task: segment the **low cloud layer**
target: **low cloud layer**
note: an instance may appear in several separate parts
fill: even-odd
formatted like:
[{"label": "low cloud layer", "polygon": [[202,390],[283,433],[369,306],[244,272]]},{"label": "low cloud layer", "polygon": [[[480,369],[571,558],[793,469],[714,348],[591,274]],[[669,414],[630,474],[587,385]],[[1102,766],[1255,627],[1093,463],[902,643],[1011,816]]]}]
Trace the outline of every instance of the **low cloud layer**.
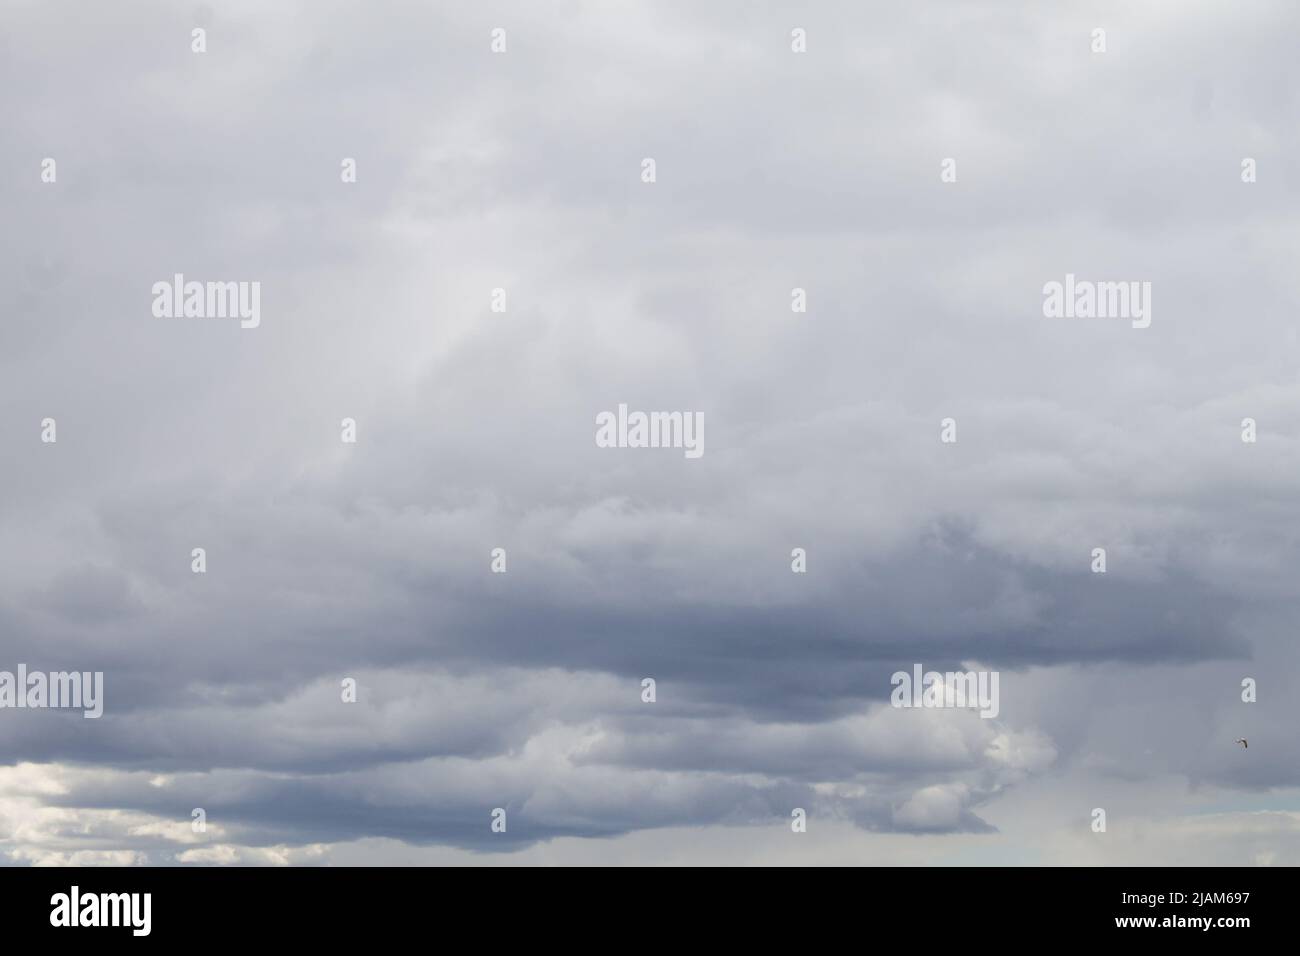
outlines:
[{"label": "low cloud layer", "polygon": [[[1140,834],[1143,863],[1299,863],[1294,639],[1300,425],[1293,249],[1300,181],[1292,174],[1295,7],[1279,0],[1231,16],[1216,4],[817,4],[799,13],[745,3],[524,4],[169,4],[145,0],[108,9],[15,2],[0,25],[0,187],[11,254],[0,258],[0,667],[104,672],[105,713],[0,709],[0,854],[14,864],[215,864],[667,862],[1126,863]],[[1152,283],[1152,323],[1044,317],[1042,286],[1070,275]],[[889,707],[891,673],[993,669],[1001,674],[1000,714]],[[260,283],[261,323],[153,316],[151,287],[174,276]],[[596,416],[619,406],[702,413],[707,452],[596,447]],[[791,289],[806,289],[807,313],[791,312]]]}]

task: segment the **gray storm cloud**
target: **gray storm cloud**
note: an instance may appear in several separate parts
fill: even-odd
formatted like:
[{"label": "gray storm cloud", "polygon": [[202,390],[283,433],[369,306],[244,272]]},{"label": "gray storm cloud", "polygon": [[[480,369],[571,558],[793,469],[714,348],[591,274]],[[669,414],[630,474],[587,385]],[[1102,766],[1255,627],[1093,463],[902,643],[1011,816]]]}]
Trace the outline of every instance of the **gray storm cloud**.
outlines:
[{"label": "gray storm cloud", "polygon": [[[7,254],[0,257],[0,666],[105,672],[105,716],[0,709],[0,849],[11,862],[279,863],[489,861],[804,861],[790,810],[806,808],[815,860],[1102,862],[1127,851],[1087,843],[1090,808],[1150,835],[1156,856],[1183,863],[1196,839],[1215,862],[1300,862],[1293,624],[1300,416],[1294,301],[1296,8],[1278,0],[1236,17],[1215,4],[817,4],[799,12],[747,3],[503,4],[74,5],[75,13],[23,0],[0,21],[0,189]],[[917,662],[940,671],[978,664],[1003,674],[999,719],[889,708],[889,674]],[[1067,274],[1152,283],[1152,325],[1044,317],[1041,288]],[[619,406],[700,412],[708,422],[707,454],[596,447],[593,416]],[[174,277],[260,283],[259,323],[153,315],[151,287]],[[808,53],[790,52],[791,28],[807,29]],[[489,32],[507,29],[508,53],[492,55]],[[1241,703],[1244,677],[1259,680],[1259,702]],[[358,680],[357,704],[340,701],[342,678]],[[495,547],[508,550],[508,573],[489,572]],[[938,440],[945,417],[959,422],[955,445]],[[357,443],[340,443],[341,419],[356,419]],[[506,834],[488,829],[494,807],[508,810]],[[193,27],[207,29],[207,53],[190,52]],[[808,573],[790,573],[794,547],[807,550]],[[1258,182],[1241,182],[1242,158],[1258,160]],[[1242,418],[1258,421],[1259,441],[1240,441]],[[1088,568],[1095,547],[1107,548],[1107,574]],[[1096,26],[1107,29],[1107,53],[1088,49]],[[808,312],[790,312],[794,287],[807,290]],[[194,807],[206,809],[209,833],[190,830]],[[57,443],[40,442],[45,417],[57,419]]]}]

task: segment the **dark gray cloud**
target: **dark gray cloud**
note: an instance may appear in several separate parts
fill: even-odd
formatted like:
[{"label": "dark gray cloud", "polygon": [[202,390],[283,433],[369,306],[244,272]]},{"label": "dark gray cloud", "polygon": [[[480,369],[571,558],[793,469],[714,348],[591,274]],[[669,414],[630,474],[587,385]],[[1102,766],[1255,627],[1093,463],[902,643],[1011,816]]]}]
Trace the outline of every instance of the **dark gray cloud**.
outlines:
[{"label": "dark gray cloud", "polygon": [[[618,4],[194,6],[139,2],[109,10],[14,3],[0,28],[0,190],[8,254],[0,258],[0,444],[0,666],[105,671],[106,715],[0,710],[0,833],[14,862],[286,862],[458,860],[457,851],[508,850],[515,860],[748,859],[726,831],[785,832],[794,806],[852,847],[864,832],[895,862],[915,861],[889,834],[919,834],[932,858],[1089,860],[1107,852],[1070,837],[1105,800],[1178,861],[1186,834],[1246,862],[1294,861],[1293,583],[1300,430],[1292,252],[1296,203],[1292,4],[1261,2],[1240,18],[1214,5],[862,4]],[[999,718],[889,709],[890,673],[995,667],[1003,677]],[[705,456],[595,447],[594,415],[619,404],[704,412]],[[1042,285],[1065,275],[1152,282],[1152,325],[1042,318]],[[173,275],[262,282],[262,325],[152,317],[151,285]],[[759,841],[761,859],[791,860],[807,850]],[[210,834],[189,831],[191,808],[208,809]],[[809,53],[788,52],[792,27],[808,29]],[[507,29],[509,53],[489,53],[489,30]],[[807,548],[809,573],[790,574],[791,548]],[[341,418],[358,420],[358,444],[339,443]],[[509,572],[488,573],[493,547],[508,549]],[[339,183],[341,158],[357,158],[358,183]],[[1259,703],[1240,702],[1241,678],[1259,680]],[[208,29],[208,53],[189,52],[192,27]],[[1089,573],[1092,548],[1108,549],[1108,573]],[[946,416],[959,420],[957,445],[937,440]],[[358,704],[340,702],[342,678],[360,681]],[[488,830],[491,808],[508,809],[507,834]],[[808,289],[808,314],[789,312],[794,286]],[[1244,156],[1259,160],[1259,182],[1239,181]],[[1258,444],[1238,440],[1245,416],[1259,421]],[[58,419],[58,443],[38,441],[44,417]],[[42,158],[58,160],[58,184],[40,182]],[[192,548],[207,549],[208,573],[190,573]],[[959,182],[940,183],[939,160],[952,156]],[[638,181],[645,156],[658,161],[656,184]],[[657,680],[657,703],[640,702],[641,678]],[[1107,28],[1108,52],[1088,50],[1096,26]],[[510,296],[504,316],[488,307],[494,287]],[[1060,817],[1061,787],[1081,802]]]}]

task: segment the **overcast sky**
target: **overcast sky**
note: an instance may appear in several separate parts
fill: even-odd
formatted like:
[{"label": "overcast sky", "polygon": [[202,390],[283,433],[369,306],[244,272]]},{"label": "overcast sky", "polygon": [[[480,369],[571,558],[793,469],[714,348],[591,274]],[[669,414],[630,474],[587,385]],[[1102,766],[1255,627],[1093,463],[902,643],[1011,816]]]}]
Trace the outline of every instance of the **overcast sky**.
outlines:
[{"label": "overcast sky", "polygon": [[[1297,728],[1300,508],[1298,7],[1292,2],[580,2],[4,2],[0,9],[0,669],[104,671],[104,713],[0,709],[0,859],[29,863],[437,863],[1300,864],[1300,739]],[[890,707],[890,674],[913,668],[1000,672],[1000,714]],[[595,446],[595,415],[618,407],[702,413],[706,453]],[[1151,282],[1151,323],[1043,316],[1043,285],[1066,278]],[[261,324],[153,315],[153,283],[186,279],[261,283]],[[941,419],[956,419],[958,442],[940,442]],[[491,573],[491,549],[507,550],[508,572]]]}]

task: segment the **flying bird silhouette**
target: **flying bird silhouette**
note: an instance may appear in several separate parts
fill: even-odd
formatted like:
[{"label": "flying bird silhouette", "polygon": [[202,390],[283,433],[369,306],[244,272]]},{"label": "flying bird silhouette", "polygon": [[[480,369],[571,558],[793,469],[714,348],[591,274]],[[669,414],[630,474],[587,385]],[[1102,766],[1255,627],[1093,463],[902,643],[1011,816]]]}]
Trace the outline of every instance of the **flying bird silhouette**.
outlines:
[{"label": "flying bird silhouette", "polygon": [[1246,738],[1238,738],[1234,742],[1239,743],[1244,747],[1242,748],[1248,749],[1248,744]]}]

